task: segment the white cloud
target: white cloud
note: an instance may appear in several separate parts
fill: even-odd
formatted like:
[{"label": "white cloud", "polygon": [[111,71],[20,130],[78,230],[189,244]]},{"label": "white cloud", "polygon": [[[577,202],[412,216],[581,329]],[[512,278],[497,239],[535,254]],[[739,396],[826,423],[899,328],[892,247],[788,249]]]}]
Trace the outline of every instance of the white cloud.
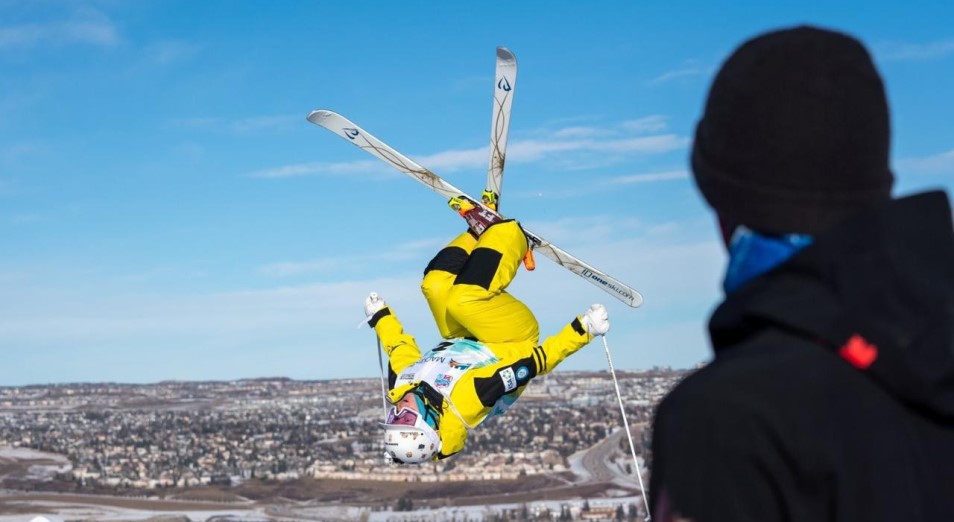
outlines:
[{"label": "white cloud", "polygon": [[924,43],[916,43],[888,42],[880,44],[876,48],[875,54],[883,60],[888,61],[915,61],[936,59],[941,58],[954,53],[954,40],[939,41]]},{"label": "white cloud", "polygon": [[313,175],[344,175],[358,172],[369,173],[379,173],[387,170],[386,165],[376,160],[360,160],[351,162],[323,163],[319,162],[288,165],[254,171],[246,174],[250,177],[259,178],[283,178]]},{"label": "white cloud", "polygon": [[146,54],[153,63],[161,65],[170,65],[186,61],[198,54],[200,47],[194,43],[178,40],[166,40],[151,44],[146,49]]},{"label": "white cloud", "polygon": [[942,153],[924,157],[914,157],[901,159],[896,162],[896,167],[901,170],[905,170],[922,173],[935,174],[950,174],[954,173],[954,150],[950,150]]},{"label": "white cloud", "polygon": [[286,277],[321,271],[327,271],[339,265],[340,261],[336,259],[330,259],[326,258],[312,261],[300,262],[277,262],[266,265],[261,268],[261,272],[269,276],[278,277]]},{"label": "white cloud", "polygon": [[355,274],[364,272],[376,266],[410,260],[421,259],[429,253],[436,252],[446,241],[431,238],[399,243],[385,250],[378,251],[375,256],[369,256],[365,253],[340,256],[325,257],[318,259],[303,261],[284,261],[267,264],[259,269],[263,274],[272,277],[283,278],[323,272],[332,273],[339,277],[345,274]]},{"label": "white cloud", "polygon": [[707,75],[712,72],[712,67],[703,65],[694,61],[689,61],[684,66],[663,73],[650,80],[650,84],[658,85],[671,82],[677,80]]},{"label": "white cloud", "polygon": [[570,126],[554,132],[553,137],[561,139],[570,139],[593,138],[610,135],[614,132],[609,129],[597,127],[585,126]]},{"label": "white cloud", "polygon": [[167,125],[181,128],[222,132],[241,133],[274,130],[289,129],[300,125],[302,117],[294,115],[272,115],[234,119],[229,119],[217,117],[205,117],[175,118],[167,120]]},{"label": "white cloud", "polygon": [[[482,167],[486,167],[489,156],[489,146],[473,149],[457,150],[453,150],[441,152],[435,154],[413,157],[410,158],[422,166],[436,172],[450,172],[463,169]],[[511,157],[508,151],[508,159]]]},{"label": "white cloud", "polygon": [[640,133],[659,132],[665,130],[668,124],[668,117],[661,115],[653,115],[633,120],[629,120],[622,123],[621,127],[631,132]]},{"label": "white cloud", "polygon": [[688,142],[687,138],[682,138],[674,134],[624,139],[593,143],[591,150],[602,151],[628,152],[645,153],[662,153],[680,149],[685,147]]},{"label": "white cloud", "polygon": [[690,176],[687,170],[670,171],[651,173],[626,175],[615,177],[608,183],[625,185],[626,184],[645,183],[674,180],[679,179],[686,179]]},{"label": "white cloud", "polygon": [[300,115],[277,115],[275,116],[268,116],[254,117],[242,119],[232,122],[228,127],[235,132],[250,132],[286,128],[292,128],[295,126],[300,126],[302,120]]},{"label": "white cloud", "polygon": [[[373,334],[366,328],[355,328],[362,318],[361,301],[372,290],[383,296],[423,347],[438,341],[437,331],[419,289],[420,271],[418,267],[369,277],[346,277],[337,282],[279,286],[263,289],[190,294],[134,291],[139,285],[119,294],[97,285],[77,286],[37,283],[48,277],[8,279],[0,303],[0,349],[17,349],[34,354],[65,350],[84,367],[63,378],[138,380],[146,378],[175,378],[200,367],[203,378],[226,375],[259,376],[300,372],[291,376],[334,378],[373,375],[377,370]],[[562,220],[534,224],[532,228],[588,262],[640,290],[647,302],[639,309],[629,308],[599,289],[541,257],[534,273],[520,272],[510,291],[529,305],[541,323],[541,334],[550,336],[593,302],[606,303],[613,325],[609,339],[617,368],[635,368],[661,364],[684,366],[705,358],[704,325],[706,313],[718,296],[718,279],[724,257],[715,235],[703,241],[688,241],[678,235],[694,227],[668,223],[668,234],[635,220],[598,217],[585,220]],[[605,363],[600,349],[587,349],[572,357],[563,368],[598,368]],[[419,255],[422,250],[434,251],[448,238],[436,237],[402,245],[394,255]],[[365,256],[367,262],[387,261],[383,252]],[[294,361],[294,365],[283,364],[274,355],[279,352]],[[100,365],[94,361],[107,357],[114,364]],[[227,369],[220,364],[223,359],[234,361]],[[149,368],[154,359],[161,369]],[[579,234],[582,226],[593,233]],[[174,361],[189,361],[181,368]]]},{"label": "white cloud", "polygon": [[[621,185],[626,185],[661,182],[688,179],[690,174],[684,170],[668,171],[636,174],[620,175],[597,182],[593,182],[563,190],[546,190],[545,193],[548,198],[577,198],[585,194],[606,192],[608,188],[612,188]],[[527,197],[544,195],[543,190],[518,194],[518,196]]]},{"label": "white cloud", "polygon": [[[577,125],[551,130],[531,132],[538,138],[510,140],[507,152],[507,164],[526,163],[564,159],[567,154],[598,154],[602,162],[612,161],[616,158],[632,154],[648,155],[665,153],[684,148],[690,140],[674,134],[665,134],[646,136],[627,136],[634,133],[641,134],[665,127],[665,116],[651,116],[643,119],[625,121],[619,124],[598,127]],[[489,154],[488,146],[478,148],[449,150],[427,155],[407,155],[416,162],[438,174],[468,169],[486,168]],[[375,163],[387,168],[385,164],[376,160],[361,160],[356,162],[295,164],[260,170],[248,175],[254,177],[273,178],[366,171]],[[178,120],[181,125],[211,125],[206,119],[198,119],[193,124],[191,120]]]},{"label": "white cloud", "polygon": [[688,141],[673,134],[655,136],[599,140],[588,139],[570,140],[531,140],[515,142],[508,150],[507,161],[526,163],[537,161],[558,154],[570,152],[606,152],[651,154],[669,152],[684,147]]},{"label": "white cloud", "polygon": [[37,222],[41,220],[40,216],[36,214],[17,214],[12,217],[11,220],[12,223],[19,225],[29,224]]},{"label": "white cloud", "polygon": [[41,147],[34,143],[21,142],[19,143],[13,143],[0,146],[0,163],[5,163],[14,161],[27,156],[34,155],[40,152]]},{"label": "white cloud", "polygon": [[118,31],[114,24],[103,14],[88,9],[67,20],[42,23],[32,23],[0,27],[0,50],[29,48],[44,45],[56,45],[87,44],[105,47],[114,46],[120,42]]}]

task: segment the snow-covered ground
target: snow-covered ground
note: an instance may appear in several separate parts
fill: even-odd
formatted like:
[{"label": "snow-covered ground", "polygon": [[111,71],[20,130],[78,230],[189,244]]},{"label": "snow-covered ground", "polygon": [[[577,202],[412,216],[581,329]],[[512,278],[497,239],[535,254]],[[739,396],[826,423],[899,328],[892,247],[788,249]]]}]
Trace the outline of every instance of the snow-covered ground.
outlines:
[{"label": "snow-covered ground", "polygon": [[[0,514],[0,522],[28,522],[41,515],[51,522],[62,522],[69,520],[126,521],[145,521],[160,516],[164,518],[180,517],[195,522],[214,520],[233,520],[245,522],[276,520],[320,520],[335,521],[366,520],[370,522],[431,521],[480,521],[493,518],[502,511],[527,509],[532,513],[548,510],[559,513],[562,505],[577,511],[582,507],[583,500],[530,502],[525,504],[505,504],[488,506],[448,507],[425,511],[398,512],[390,511],[374,511],[350,506],[294,504],[288,505],[249,505],[246,509],[204,510],[185,509],[176,511],[174,504],[161,511],[146,510],[100,505],[84,505],[65,499],[61,502],[48,501],[14,502],[8,500],[7,505],[27,514]],[[585,482],[597,479],[592,470],[587,468],[585,459],[591,451],[599,455],[603,468],[597,473],[604,476],[608,470],[617,484],[632,487],[636,481],[635,476],[624,473],[626,462],[632,462],[631,455],[620,452],[615,445],[622,433],[611,434],[610,440],[572,455],[568,458],[569,467],[575,476],[575,482]],[[23,461],[46,461],[42,464],[30,464],[29,469],[30,476],[51,478],[57,472],[68,472],[71,468],[69,461],[64,456],[27,449],[0,447],[0,459]],[[588,499],[590,507],[642,504],[641,497],[617,497],[604,499]],[[5,493],[0,489],[0,501]],[[626,494],[621,491],[609,494]]]},{"label": "snow-covered ground", "polygon": [[0,460],[23,462],[24,461],[41,461],[41,463],[31,464],[26,468],[26,473],[18,476],[18,478],[31,481],[49,481],[58,473],[66,473],[72,470],[72,465],[66,456],[58,454],[44,452],[28,448],[17,448],[5,446],[0,448]]}]

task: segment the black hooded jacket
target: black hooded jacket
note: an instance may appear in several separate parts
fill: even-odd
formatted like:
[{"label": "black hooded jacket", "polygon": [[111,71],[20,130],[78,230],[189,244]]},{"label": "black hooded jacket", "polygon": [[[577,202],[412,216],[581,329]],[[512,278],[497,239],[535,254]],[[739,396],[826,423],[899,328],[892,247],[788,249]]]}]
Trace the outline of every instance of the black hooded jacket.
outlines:
[{"label": "black hooded jacket", "polygon": [[893,201],[831,229],[791,259],[728,296],[711,317],[709,328],[715,352],[715,360],[680,383],[659,406],[654,423],[651,486],[653,521],[865,521],[954,521],[954,229],[950,204],[943,192],[930,192]]}]

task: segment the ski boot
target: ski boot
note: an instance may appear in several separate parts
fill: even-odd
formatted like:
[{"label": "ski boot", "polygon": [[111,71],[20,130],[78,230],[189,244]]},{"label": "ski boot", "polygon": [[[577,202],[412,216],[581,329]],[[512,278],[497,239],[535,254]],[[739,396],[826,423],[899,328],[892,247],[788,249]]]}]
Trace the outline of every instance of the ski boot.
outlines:
[{"label": "ski boot", "polygon": [[[467,222],[469,227],[468,230],[474,237],[478,237],[492,224],[502,221],[500,216],[482,207],[477,205],[467,198],[461,196],[451,197],[447,204],[460,214]],[[528,271],[534,270],[536,266],[532,248],[529,247],[523,259],[523,264]]]},{"label": "ski boot", "polygon": [[498,207],[498,200],[499,196],[493,191],[489,190],[483,190],[481,198],[483,204],[492,210],[496,211]]},{"label": "ski boot", "polygon": [[448,201],[448,205],[462,216],[468,224],[469,230],[474,237],[479,237],[489,226],[498,222],[502,221],[502,218],[491,211],[474,203],[466,198],[461,196],[455,196]]}]

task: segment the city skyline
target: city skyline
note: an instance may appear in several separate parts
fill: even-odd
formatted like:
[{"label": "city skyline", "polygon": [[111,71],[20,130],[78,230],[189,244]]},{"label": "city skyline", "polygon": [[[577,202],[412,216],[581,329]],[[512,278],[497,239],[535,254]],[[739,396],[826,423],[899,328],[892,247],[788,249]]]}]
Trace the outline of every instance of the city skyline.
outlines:
[{"label": "city skyline", "polygon": [[[510,290],[537,314],[543,336],[551,335],[596,301],[609,307],[612,328],[607,338],[617,368],[691,367],[709,358],[705,318],[721,296],[721,271],[726,259],[712,217],[694,187],[686,164],[693,130],[717,65],[742,41],[768,29],[807,23],[842,30],[863,39],[883,74],[891,106],[897,196],[933,188],[954,190],[954,107],[943,94],[954,90],[954,6],[938,1],[916,6],[862,4],[766,6],[755,1],[717,7],[698,1],[682,4],[610,2],[582,9],[576,2],[550,2],[545,9],[491,2],[478,9],[437,3],[375,6],[373,14],[346,4],[307,3],[50,1],[0,4],[0,353],[0,386],[70,382],[147,382],[284,377],[301,380],[375,377],[379,371],[374,334],[360,323],[363,298],[373,290],[383,296],[425,349],[439,338],[418,287],[423,268],[435,251],[463,228],[463,222],[429,191],[304,119],[312,109],[333,109],[472,195],[480,191],[487,170],[495,47],[506,46],[519,60],[501,211],[568,251],[638,289],[646,302],[633,310],[543,258],[534,273],[521,271]],[[560,370],[603,370],[607,364],[598,341],[570,358]]]}]

